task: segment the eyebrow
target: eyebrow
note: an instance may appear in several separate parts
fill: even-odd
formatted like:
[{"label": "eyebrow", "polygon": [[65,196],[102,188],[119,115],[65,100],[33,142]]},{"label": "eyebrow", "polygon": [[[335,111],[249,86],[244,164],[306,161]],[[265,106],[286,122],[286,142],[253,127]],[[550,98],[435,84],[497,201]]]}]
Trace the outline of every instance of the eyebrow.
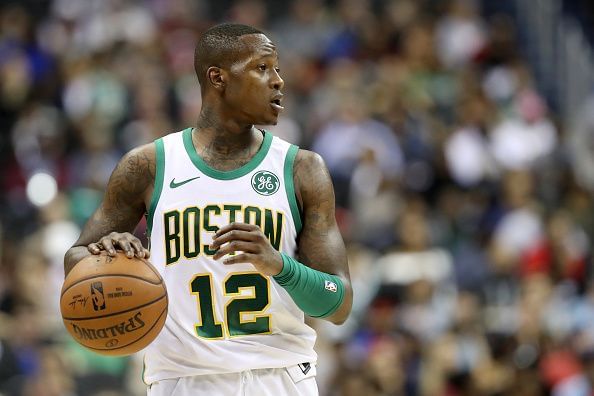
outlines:
[{"label": "eyebrow", "polygon": [[251,61],[257,61],[266,58],[276,58],[276,60],[279,60],[280,58],[276,52],[277,51],[272,52],[268,52],[267,50],[267,52],[263,54],[259,53],[254,56]]}]

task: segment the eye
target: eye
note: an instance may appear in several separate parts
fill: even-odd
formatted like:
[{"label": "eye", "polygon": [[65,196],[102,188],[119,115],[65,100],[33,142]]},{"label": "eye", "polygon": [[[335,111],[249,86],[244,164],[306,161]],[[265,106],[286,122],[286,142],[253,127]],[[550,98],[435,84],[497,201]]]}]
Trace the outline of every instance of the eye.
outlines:
[{"label": "eye", "polygon": [[258,65],[258,70],[262,71],[266,71],[267,67],[265,64],[260,64],[262,65]]},{"label": "eye", "polygon": [[280,68],[278,67],[276,67],[275,70],[277,73],[280,73]]}]

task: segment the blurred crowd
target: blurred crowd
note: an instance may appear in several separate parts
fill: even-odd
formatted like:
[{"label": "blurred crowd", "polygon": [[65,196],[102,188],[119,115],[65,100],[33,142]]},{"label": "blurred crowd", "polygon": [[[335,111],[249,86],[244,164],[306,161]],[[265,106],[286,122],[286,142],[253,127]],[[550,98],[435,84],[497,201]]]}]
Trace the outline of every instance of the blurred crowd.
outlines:
[{"label": "blurred crowd", "polygon": [[[245,0],[224,1],[154,0],[47,0],[1,2],[0,16],[0,395],[35,396],[111,396],[144,394],[140,357],[105,358],[80,348],[64,331],[57,306],[63,275],[63,255],[97,205],[112,169],[125,151],[196,123],[202,101],[193,68],[194,45],[201,31],[219,21],[234,21],[262,28],[278,46],[285,85],[285,110],[278,125],[266,129],[300,146],[318,152],[325,160],[335,184],[338,222],[347,244],[355,296],[353,315],[343,327],[311,320],[318,333],[318,380],[321,396],[517,396],[594,396],[594,288],[591,253],[594,234],[594,97],[574,112],[571,124],[564,123],[547,105],[518,46],[518,27],[508,14],[482,15],[480,0],[305,0],[283,1]],[[144,240],[145,224],[141,223],[135,233]]]}]

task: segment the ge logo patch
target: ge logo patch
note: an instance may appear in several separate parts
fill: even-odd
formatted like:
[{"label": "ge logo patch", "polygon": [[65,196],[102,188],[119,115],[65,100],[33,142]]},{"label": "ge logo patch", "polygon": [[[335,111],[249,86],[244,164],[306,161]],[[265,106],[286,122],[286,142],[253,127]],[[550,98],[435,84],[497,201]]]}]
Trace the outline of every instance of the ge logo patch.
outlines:
[{"label": "ge logo patch", "polygon": [[277,176],[271,172],[263,170],[257,172],[253,175],[251,180],[252,188],[258,193],[265,196],[269,196],[277,192],[280,186],[280,182]]}]

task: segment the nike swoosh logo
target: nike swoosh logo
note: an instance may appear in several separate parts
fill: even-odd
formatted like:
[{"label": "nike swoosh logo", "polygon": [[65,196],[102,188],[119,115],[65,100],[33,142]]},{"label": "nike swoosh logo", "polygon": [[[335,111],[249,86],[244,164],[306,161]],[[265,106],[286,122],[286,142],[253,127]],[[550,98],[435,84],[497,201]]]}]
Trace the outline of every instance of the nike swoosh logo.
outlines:
[{"label": "nike swoosh logo", "polygon": [[177,183],[175,182],[175,178],[172,179],[169,186],[172,189],[179,187],[196,179],[200,178],[200,176],[196,176],[198,177],[191,178]]}]

